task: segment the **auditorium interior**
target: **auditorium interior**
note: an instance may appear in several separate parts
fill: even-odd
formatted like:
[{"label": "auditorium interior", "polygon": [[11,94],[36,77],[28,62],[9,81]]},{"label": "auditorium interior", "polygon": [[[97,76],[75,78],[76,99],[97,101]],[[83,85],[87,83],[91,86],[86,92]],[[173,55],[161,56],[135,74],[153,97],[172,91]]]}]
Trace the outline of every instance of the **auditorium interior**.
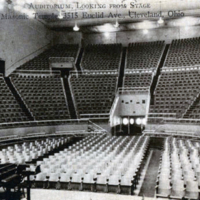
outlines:
[{"label": "auditorium interior", "polygon": [[[79,7],[74,10],[70,6],[74,1],[68,1],[67,8],[38,9],[33,5],[38,4],[45,6],[43,0],[0,0],[0,160],[0,199],[5,200],[31,199],[36,200],[79,200],[113,200],[192,199],[196,200],[200,198],[200,2],[196,0],[175,0],[117,1],[111,0],[112,6],[106,0],[96,0],[80,1]],[[145,12],[162,13],[161,16],[144,15]],[[45,4],[52,4],[65,1],[47,0]],[[24,4],[33,6],[24,9]],[[133,12],[138,12],[137,17],[133,17]],[[82,16],[83,11],[91,14],[86,15]]]}]

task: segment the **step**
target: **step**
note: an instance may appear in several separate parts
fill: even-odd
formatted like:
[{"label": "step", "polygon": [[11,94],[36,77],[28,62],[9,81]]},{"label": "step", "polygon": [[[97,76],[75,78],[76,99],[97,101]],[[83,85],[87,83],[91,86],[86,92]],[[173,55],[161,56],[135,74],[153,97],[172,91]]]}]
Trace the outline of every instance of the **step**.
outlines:
[{"label": "step", "polygon": [[69,112],[72,119],[77,119],[77,116],[74,103],[72,97],[72,95],[70,89],[69,83],[67,78],[63,78],[64,89],[65,89],[67,101]]}]

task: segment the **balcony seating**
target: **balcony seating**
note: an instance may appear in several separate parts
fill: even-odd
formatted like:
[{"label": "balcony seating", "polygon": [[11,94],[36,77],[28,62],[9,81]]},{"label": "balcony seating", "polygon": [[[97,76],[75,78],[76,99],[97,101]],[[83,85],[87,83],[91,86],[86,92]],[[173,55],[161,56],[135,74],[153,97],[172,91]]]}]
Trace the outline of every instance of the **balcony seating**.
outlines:
[{"label": "balcony seating", "polygon": [[153,76],[151,72],[147,73],[142,73],[144,72],[138,73],[130,72],[129,70],[129,73],[125,73],[124,76],[124,81],[123,86],[126,87],[150,87],[153,79]]},{"label": "balcony seating", "polygon": [[0,76],[0,92],[1,90],[0,99],[0,123],[17,122],[23,121],[27,121],[29,120],[25,113],[23,111],[19,104],[13,95],[2,76]]},{"label": "balcony seating", "polygon": [[195,98],[199,92],[200,86],[200,74],[198,70],[189,70],[187,71],[162,72],[162,73],[159,78],[156,89],[154,93],[154,105],[151,105],[150,109],[150,113],[176,113],[178,117],[182,117],[182,115],[186,110],[193,102]]},{"label": "balcony seating", "polygon": [[18,68],[18,70],[50,70],[49,65],[49,57],[72,57],[75,59],[76,59],[79,47],[80,46],[76,45],[72,44],[73,45],[65,44],[58,44],[45,51],[31,60],[27,62]]},{"label": "balcony seating", "polygon": [[157,41],[155,42],[149,42],[133,43],[129,43],[128,49],[127,51],[126,66],[126,70],[129,69],[127,70],[133,69],[131,70],[139,69],[144,70],[151,69],[156,70],[158,66],[159,62],[161,58],[164,47],[164,41]]},{"label": "balcony seating", "polygon": [[29,108],[36,120],[48,120],[65,119],[69,119],[70,117],[68,109],[68,105],[67,105],[62,81],[61,77],[57,75],[34,75],[12,74],[11,79],[22,98]]},{"label": "balcony seating", "polygon": [[200,64],[200,57],[199,59],[200,48],[199,44],[200,42],[200,38],[187,38],[189,39],[185,39],[173,40],[170,46],[169,50],[164,66],[164,68],[168,68],[171,67],[171,68],[176,67],[188,67]]},{"label": "balcony seating", "polygon": [[94,44],[86,46],[83,56],[81,64],[82,69],[85,70],[109,70],[118,70],[120,65],[122,49],[122,45],[120,44]]},{"label": "balcony seating", "polygon": [[79,114],[108,114],[110,111],[117,87],[117,74],[115,73],[90,73],[86,74],[72,75],[70,79],[70,83],[72,88],[72,92],[74,96],[77,109]]}]

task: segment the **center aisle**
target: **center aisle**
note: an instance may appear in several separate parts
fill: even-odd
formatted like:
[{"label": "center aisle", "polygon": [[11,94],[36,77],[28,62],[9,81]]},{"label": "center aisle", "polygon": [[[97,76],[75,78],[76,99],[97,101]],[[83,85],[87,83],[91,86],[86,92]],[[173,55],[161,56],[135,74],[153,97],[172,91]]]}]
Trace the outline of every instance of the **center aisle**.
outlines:
[{"label": "center aisle", "polygon": [[153,152],[151,160],[149,164],[149,166],[147,170],[146,175],[144,179],[144,181],[140,191],[139,196],[150,197],[154,197],[155,191],[156,182],[158,170],[159,168],[159,164],[160,160],[161,152],[160,150],[153,150]]}]

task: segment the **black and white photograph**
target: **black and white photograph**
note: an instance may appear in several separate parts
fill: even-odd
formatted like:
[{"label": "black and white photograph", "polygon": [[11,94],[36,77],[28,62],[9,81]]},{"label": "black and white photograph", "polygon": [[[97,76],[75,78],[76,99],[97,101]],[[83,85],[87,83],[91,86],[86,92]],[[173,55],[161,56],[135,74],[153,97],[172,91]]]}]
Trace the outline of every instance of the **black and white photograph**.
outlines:
[{"label": "black and white photograph", "polygon": [[200,200],[200,0],[12,0],[0,0],[0,200],[189,200]]}]

